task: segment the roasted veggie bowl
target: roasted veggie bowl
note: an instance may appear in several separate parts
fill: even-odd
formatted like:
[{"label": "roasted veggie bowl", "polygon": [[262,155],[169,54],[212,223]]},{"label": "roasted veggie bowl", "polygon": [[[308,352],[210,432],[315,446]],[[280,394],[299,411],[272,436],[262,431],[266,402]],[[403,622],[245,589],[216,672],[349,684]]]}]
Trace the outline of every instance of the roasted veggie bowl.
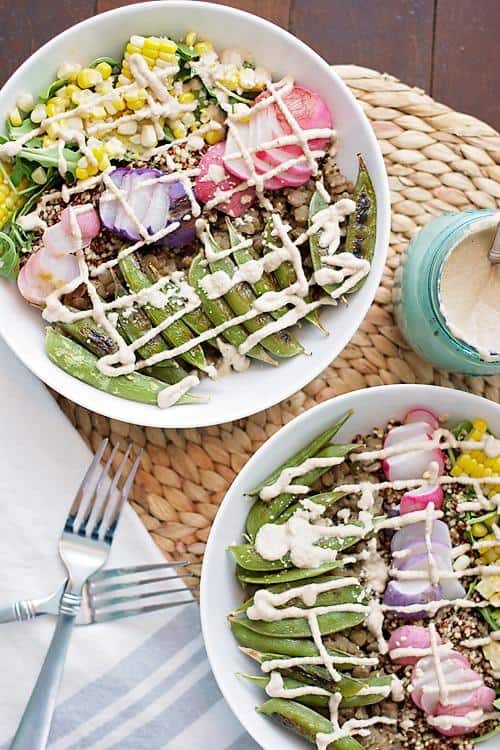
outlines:
[{"label": "roasted veggie bowl", "polygon": [[[479,402],[477,417],[449,418],[431,407],[409,402],[398,420],[383,420],[369,431],[353,434],[348,423],[360,421],[355,407],[307,442],[294,440],[299,449],[280,464],[270,457],[265,463],[269,473],[239,501],[249,506],[241,539],[229,544],[226,553],[241,591],[225,624],[248,661],[235,678],[263,690],[258,712],[325,750],[395,749],[470,750],[480,741],[494,749],[500,727],[500,562],[500,441],[492,432]],[[214,664],[203,601],[210,590],[205,580],[202,586],[202,610],[207,648]],[[390,409],[392,387],[377,395]],[[209,548],[207,573],[216,573]],[[221,537],[216,524],[212,545]],[[349,443],[339,439],[339,434],[352,436]],[[217,596],[204,604],[213,608]]]},{"label": "roasted veggie bowl", "polygon": [[319,94],[289,76],[274,79],[251,55],[232,48],[215,49],[210,41],[191,31],[180,39],[133,35],[125,44],[121,58],[100,57],[84,66],[62,61],[55,80],[35,97],[20,91],[0,147],[0,169],[6,196],[0,221],[0,273],[18,286],[21,295],[40,310],[46,325],[46,352],[51,361],[68,374],[110,395],[161,407],[204,402],[203,393],[190,393],[202,376],[220,380],[231,371],[242,372],[253,363],[273,369],[282,360],[306,356],[300,332],[310,326],[325,336],[316,346],[326,346],[328,332],[319,314],[327,306],[345,306],[368,278],[376,242],[377,196],[361,153],[354,182],[347,180],[338,169],[335,117]]}]

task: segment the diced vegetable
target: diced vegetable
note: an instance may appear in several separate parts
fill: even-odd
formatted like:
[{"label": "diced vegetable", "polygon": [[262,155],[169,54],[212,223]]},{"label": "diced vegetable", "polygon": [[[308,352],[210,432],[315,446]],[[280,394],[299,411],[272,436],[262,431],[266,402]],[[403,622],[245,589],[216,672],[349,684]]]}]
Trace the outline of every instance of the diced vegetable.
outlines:
[{"label": "diced vegetable", "polygon": [[[225,167],[222,159],[225,149],[225,142],[220,142],[210,147],[201,158],[198,167],[200,171],[196,179],[194,190],[197,199],[204,203],[213,199],[217,192],[230,191],[240,184],[241,180],[228,172]],[[255,200],[256,194],[255,188],[250,187],[235,193],[227,200],[216,205],[217,209],[234,218],[238,217],[248,210]]]}]

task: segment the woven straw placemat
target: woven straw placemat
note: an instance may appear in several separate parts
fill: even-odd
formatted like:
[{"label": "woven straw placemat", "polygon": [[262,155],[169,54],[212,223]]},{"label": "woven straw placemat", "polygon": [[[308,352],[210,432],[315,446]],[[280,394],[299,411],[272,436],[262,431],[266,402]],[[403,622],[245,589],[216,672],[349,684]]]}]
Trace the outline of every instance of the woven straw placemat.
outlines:
[{"label": "woven straw placemat", "polygon": [[392,230],[385,274],[368,315],[348,346],[326,370],[302,391],[274,407],[243,420],[214,427],[181,430],[142,428],[100,416],[56,395],[60,406],[93,450],[105,435],[114,443],[125,438],[145,450],[133,493],[132,503],[155,542],[168,559],[190,560],[193,572],[199,569],[212,522],[222,498],[236,475],[256,449],[285,423],[315,404],[339,394],[369,386],[398,383],[432,383],[471,391],[500,403],[500,376],[471,378],[439,371],[420,359],[403,341],[393,319],[391,293],[394,272],[400,261],[400,254],[410,239],[423,225],[442,212],[471,208],[500,208],[500,135],[488,125],[436,102],[422,91],[408,86],[391,76],[355,66],[337,66],[336,70],[354,93],[371,122],[385,159],[392,193]]}]

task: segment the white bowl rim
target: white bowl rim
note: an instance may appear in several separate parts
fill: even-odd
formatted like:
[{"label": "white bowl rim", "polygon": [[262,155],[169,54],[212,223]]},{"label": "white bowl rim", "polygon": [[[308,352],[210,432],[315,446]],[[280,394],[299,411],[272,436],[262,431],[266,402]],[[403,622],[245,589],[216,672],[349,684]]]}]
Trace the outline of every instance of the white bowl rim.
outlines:
[{"label": "white bowl rim", "polygon": [[[52,362],[46,370],[29,360],[28,354],[21,356],[16,347],[16,331],[3,328],[0,320],[0,335],[11,350],[30,370],[48,386],[64,397],[85,408],[96,411],[106,417],[144,426],[181,429],[217,425],[242,419],[281,403],[306,386],[337,358],[359,329],[373,301],[381,280],[387,257],[390,228],[390,195],[388,178],[380,148],[372,128],[368,127],[366,135],[375,160],[380,168],[380,185],[377,196],[377,205],[385,204],[387,211],[377,237],[377,255],[372,264],[368,279],[373,288],[372,294],[360,297],[357,326],[347,338],[340,332],[335,334],[335,342],[341,341],[340,347],[331,360],[313,368],[307,367],[305,362],[300,374],[283,387],[278,397],[271,395],[266,398],[266,388],[259,389],[259,400],[241,398],[239,408],[232,408],[231,413],[207,417],[202,403],[196,408],[196,418],[188,418],[187,413],[192,407],[174,407],[164,410],[104,393],[106,403],[92,406],[92,393],[95,389],[71,376],[59,380],[61,372]],[[33,52],[11,75],[0,90],[0,99],[12,97],[15,87],[32,60],[58,44],[67,36],[83,28],[99,22],[100,18],[122,15],[131,15],[139,10],[145,13],[152,7],[165,7],[164,0],[148,0],[148,2],[132,4],[113,9],[85,19],[59,33]],[[362,121],[369,125],[368,119],[357,101],[339,75],[318,53],[287,30],[259,16],[232,7],[199,0],[195,8],[207,8],[219,13],[236,18],[245,17],[281,36],[314,58],[344,91],[354,109],[358,112]],[[169,7],[193,10],[192,0],[169,0]],[[286,367],[286,361],[281,366]]]},{"label": "white bowl rim", "polygon": [[356,394],[368,392],[375,398],[386,399],[390,405],[390,394],[407,393],[417,404],[420,395],[431,392],[437,395],[447,392],[456,392],[459,398],[479,404],[489,403],[489,409],[496,409],[500,414],[500,405],[486,398],[469,392],[442,386],[423,384],[391,384],[355,390],[321,402],[302,413],[283,426],[261,445],[249,459],[226,492],[212,525],[203,558],[200,586],[200,614],[203,638],[212,672],[224,698],[232,711],[246,731],[255,739],[247,723],[243,718],[239,705],[225,686],[216,664],[216,648],[209,638],[208,612],[210,608],[209,585],[209,577],[210,560],[216,549],[218,530],[223,525],[225,512],[229,505],[235,485],[244,482],[245,476],[250,475],[259,464],[261,455],[273,449],[274,445],[285,436],[300,427],[303,423],[314,419],[315,415],[333,408],[340,416],[346,409],[343,404],[356,398]]}]

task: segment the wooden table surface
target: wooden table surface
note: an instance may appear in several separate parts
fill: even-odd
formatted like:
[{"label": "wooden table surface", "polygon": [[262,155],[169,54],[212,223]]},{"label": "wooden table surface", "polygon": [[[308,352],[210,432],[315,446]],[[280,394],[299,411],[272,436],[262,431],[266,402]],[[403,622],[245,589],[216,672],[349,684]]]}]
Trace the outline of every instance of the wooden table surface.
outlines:
[{"label": "wooden table surface", "polygon": [[[435,98],[458,110],[473,114],[500,129],[500,113],[498,47],[500,24],[500,0],[214,0],[226,5],[232,5],[272,20],[308,43],[330,62],[340,64],[351,63],[374,68],[395,75],[407,83],[422,87]],[[48,39],[76,22],[99,12],[127,4],[128,0],[0,0],[0,78],[4,80],[32,52]],[[168,17],[164,29],[168,33]]]}]

